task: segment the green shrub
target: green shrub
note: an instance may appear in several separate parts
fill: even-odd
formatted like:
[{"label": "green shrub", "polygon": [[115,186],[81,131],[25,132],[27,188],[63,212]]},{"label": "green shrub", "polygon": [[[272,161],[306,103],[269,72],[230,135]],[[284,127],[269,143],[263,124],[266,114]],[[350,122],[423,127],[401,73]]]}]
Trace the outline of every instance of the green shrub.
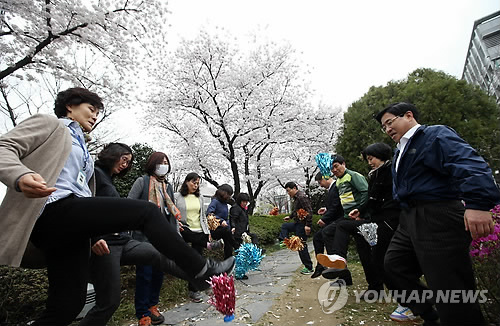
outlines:
[{"label": "green shrub", "polygon": [[[264,245],[272,245],[278,238],[281,229],[281,225],[284,223],[283,218],[289,214],[281,214],[276,216],[270,215],[253,215],[249,217],[250,232],[254,233],[258,235],[260,244]],[[316,222],[320,219],[320,215],[313,215],[313,219],[311,237],[319,228]]]},{"label": "green shrub", "polygon": [[16,268],[4,266],[0,266],[0,324],[13,324],[26,323],[36,318],[44,309],[47,296],[46,292],[48,287],[47,273],[45,269],[35,270]]}]

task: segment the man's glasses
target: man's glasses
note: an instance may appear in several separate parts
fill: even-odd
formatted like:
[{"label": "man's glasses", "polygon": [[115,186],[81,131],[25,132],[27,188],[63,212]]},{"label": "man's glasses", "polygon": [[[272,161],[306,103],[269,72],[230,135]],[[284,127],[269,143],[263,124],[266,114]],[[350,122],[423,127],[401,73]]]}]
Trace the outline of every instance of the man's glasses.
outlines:
[{"label": "man's glasses", "polygon": [[401,117],[405,114],[396,116],[395,117],[388,120],[384,123],[383,123],[381,128],[382,132],[386,133],[386,129],[391,126],[396,119]]}]

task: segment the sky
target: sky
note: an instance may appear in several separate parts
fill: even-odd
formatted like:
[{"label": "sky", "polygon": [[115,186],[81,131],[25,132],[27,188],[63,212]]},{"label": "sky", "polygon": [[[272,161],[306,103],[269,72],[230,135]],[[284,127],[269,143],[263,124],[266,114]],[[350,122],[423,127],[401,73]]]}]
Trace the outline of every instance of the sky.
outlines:
[{"label": "sky", "polygon": [[[288,42],[299,55],[301,64],[311,72],[309,76],[310,86],[314,91],[313,104],[320,103],[346,111],[349,105],[359,99],[373,86],[383,86],[392,80],[401,80],[417,68],[430,68],[442,71],[461,79],[474,21],[500,10],[500,0],[422,0],[418,1],[396,0],[353,0],[349,1],[327,0],[300,1],[296,0],[210,0],[169,0],[168,7],[171,13],[167,18],[167,46],[173,53],[182,39],[194,39],[201,31],[227,31],[244,44],[250,34],[257,34],[276,42]],[[141,123],[126,127],[122,141],[132,143],[136,142],[149,143]],[[115,117],[117,124],[140,120],[140,115],[128,110]]]},{"label": "sky", "polygon": [[[224,30],[240,40],[245,40],[248,35],[256,33],[276,42],[287,42],[299,53],[302,64],[309,67],[311,73],[308,77],[315,92],[314,101],[346,110],[350,104],[363,96],[371,86],[382,86],[393,80],[401,80],[417,68],[430,68],[443,71],[458,78],[461,77],[474,21],[500,10],[500,0],[422,0],[418,1],[396,0],[314,0],[308,1],[286,0],[169,0],[168,4],[171,14],[166,18],[168,46],[173,52],[182,38],[194,39],[201,30],[215,31]],[[126,125],[126,134],[119,140],[127,143],[146,142],[140,123],[127,123],[138,118],[133,112],[120,111],[116,118],[116,123]],[[0,184],[0,199],[4,189]]]},{"label": "sky", "polygon": [[310,80],[317,100],[332,106],[346,108],[365,94],[371,86],[385,85],[388,81],[402,79],[415,69],[423,67],[437,69],[460,78],[465,60],[474,21],[494,12],[500,10],[500,0],[423,0],[417,1],[395,0],[307,1],[285,0],[254,0],[250,1],[230,0],[169,0],[170,19],[167,37],[170,41],[169,47],[175,48],[180,38],[194,38],[203,29],[223,28],[238,38],[243,38],[250,33],[257,31],[275,41],[288,41],[302,56],[302,61],[311,68]]}]

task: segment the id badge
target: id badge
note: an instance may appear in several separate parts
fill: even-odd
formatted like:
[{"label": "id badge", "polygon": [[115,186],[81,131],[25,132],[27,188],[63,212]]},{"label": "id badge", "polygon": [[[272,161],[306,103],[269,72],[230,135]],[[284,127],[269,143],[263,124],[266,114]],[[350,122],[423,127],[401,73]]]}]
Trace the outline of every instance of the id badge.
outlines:
[{"label": "id badge", "polygon": [[77,184],[80,188],[84,188],[85,183],[86,181],[86,177],[84,172],[80,170],[77,177]]}]

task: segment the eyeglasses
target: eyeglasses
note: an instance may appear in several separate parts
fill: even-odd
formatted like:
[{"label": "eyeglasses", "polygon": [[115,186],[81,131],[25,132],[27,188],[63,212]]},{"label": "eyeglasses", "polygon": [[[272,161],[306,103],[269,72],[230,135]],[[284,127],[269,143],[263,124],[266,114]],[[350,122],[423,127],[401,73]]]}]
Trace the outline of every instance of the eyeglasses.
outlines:
[{"label": "eyeglasses", "polygon": [[386,122],[382,124],[382,129],[381,127],[382,132],[386,133],[386,129],[391,126],[396,119],[401,117],[404,115],[397,115],[399,116],[395,116],[395,117],[388,120]]},{"label": "eyeglasses", "polygon": [[127,167],[129,165],[131,161],[126,155],[122,155],[120,158],[120,161],[119,159],[120,164],[126,163]]}]

